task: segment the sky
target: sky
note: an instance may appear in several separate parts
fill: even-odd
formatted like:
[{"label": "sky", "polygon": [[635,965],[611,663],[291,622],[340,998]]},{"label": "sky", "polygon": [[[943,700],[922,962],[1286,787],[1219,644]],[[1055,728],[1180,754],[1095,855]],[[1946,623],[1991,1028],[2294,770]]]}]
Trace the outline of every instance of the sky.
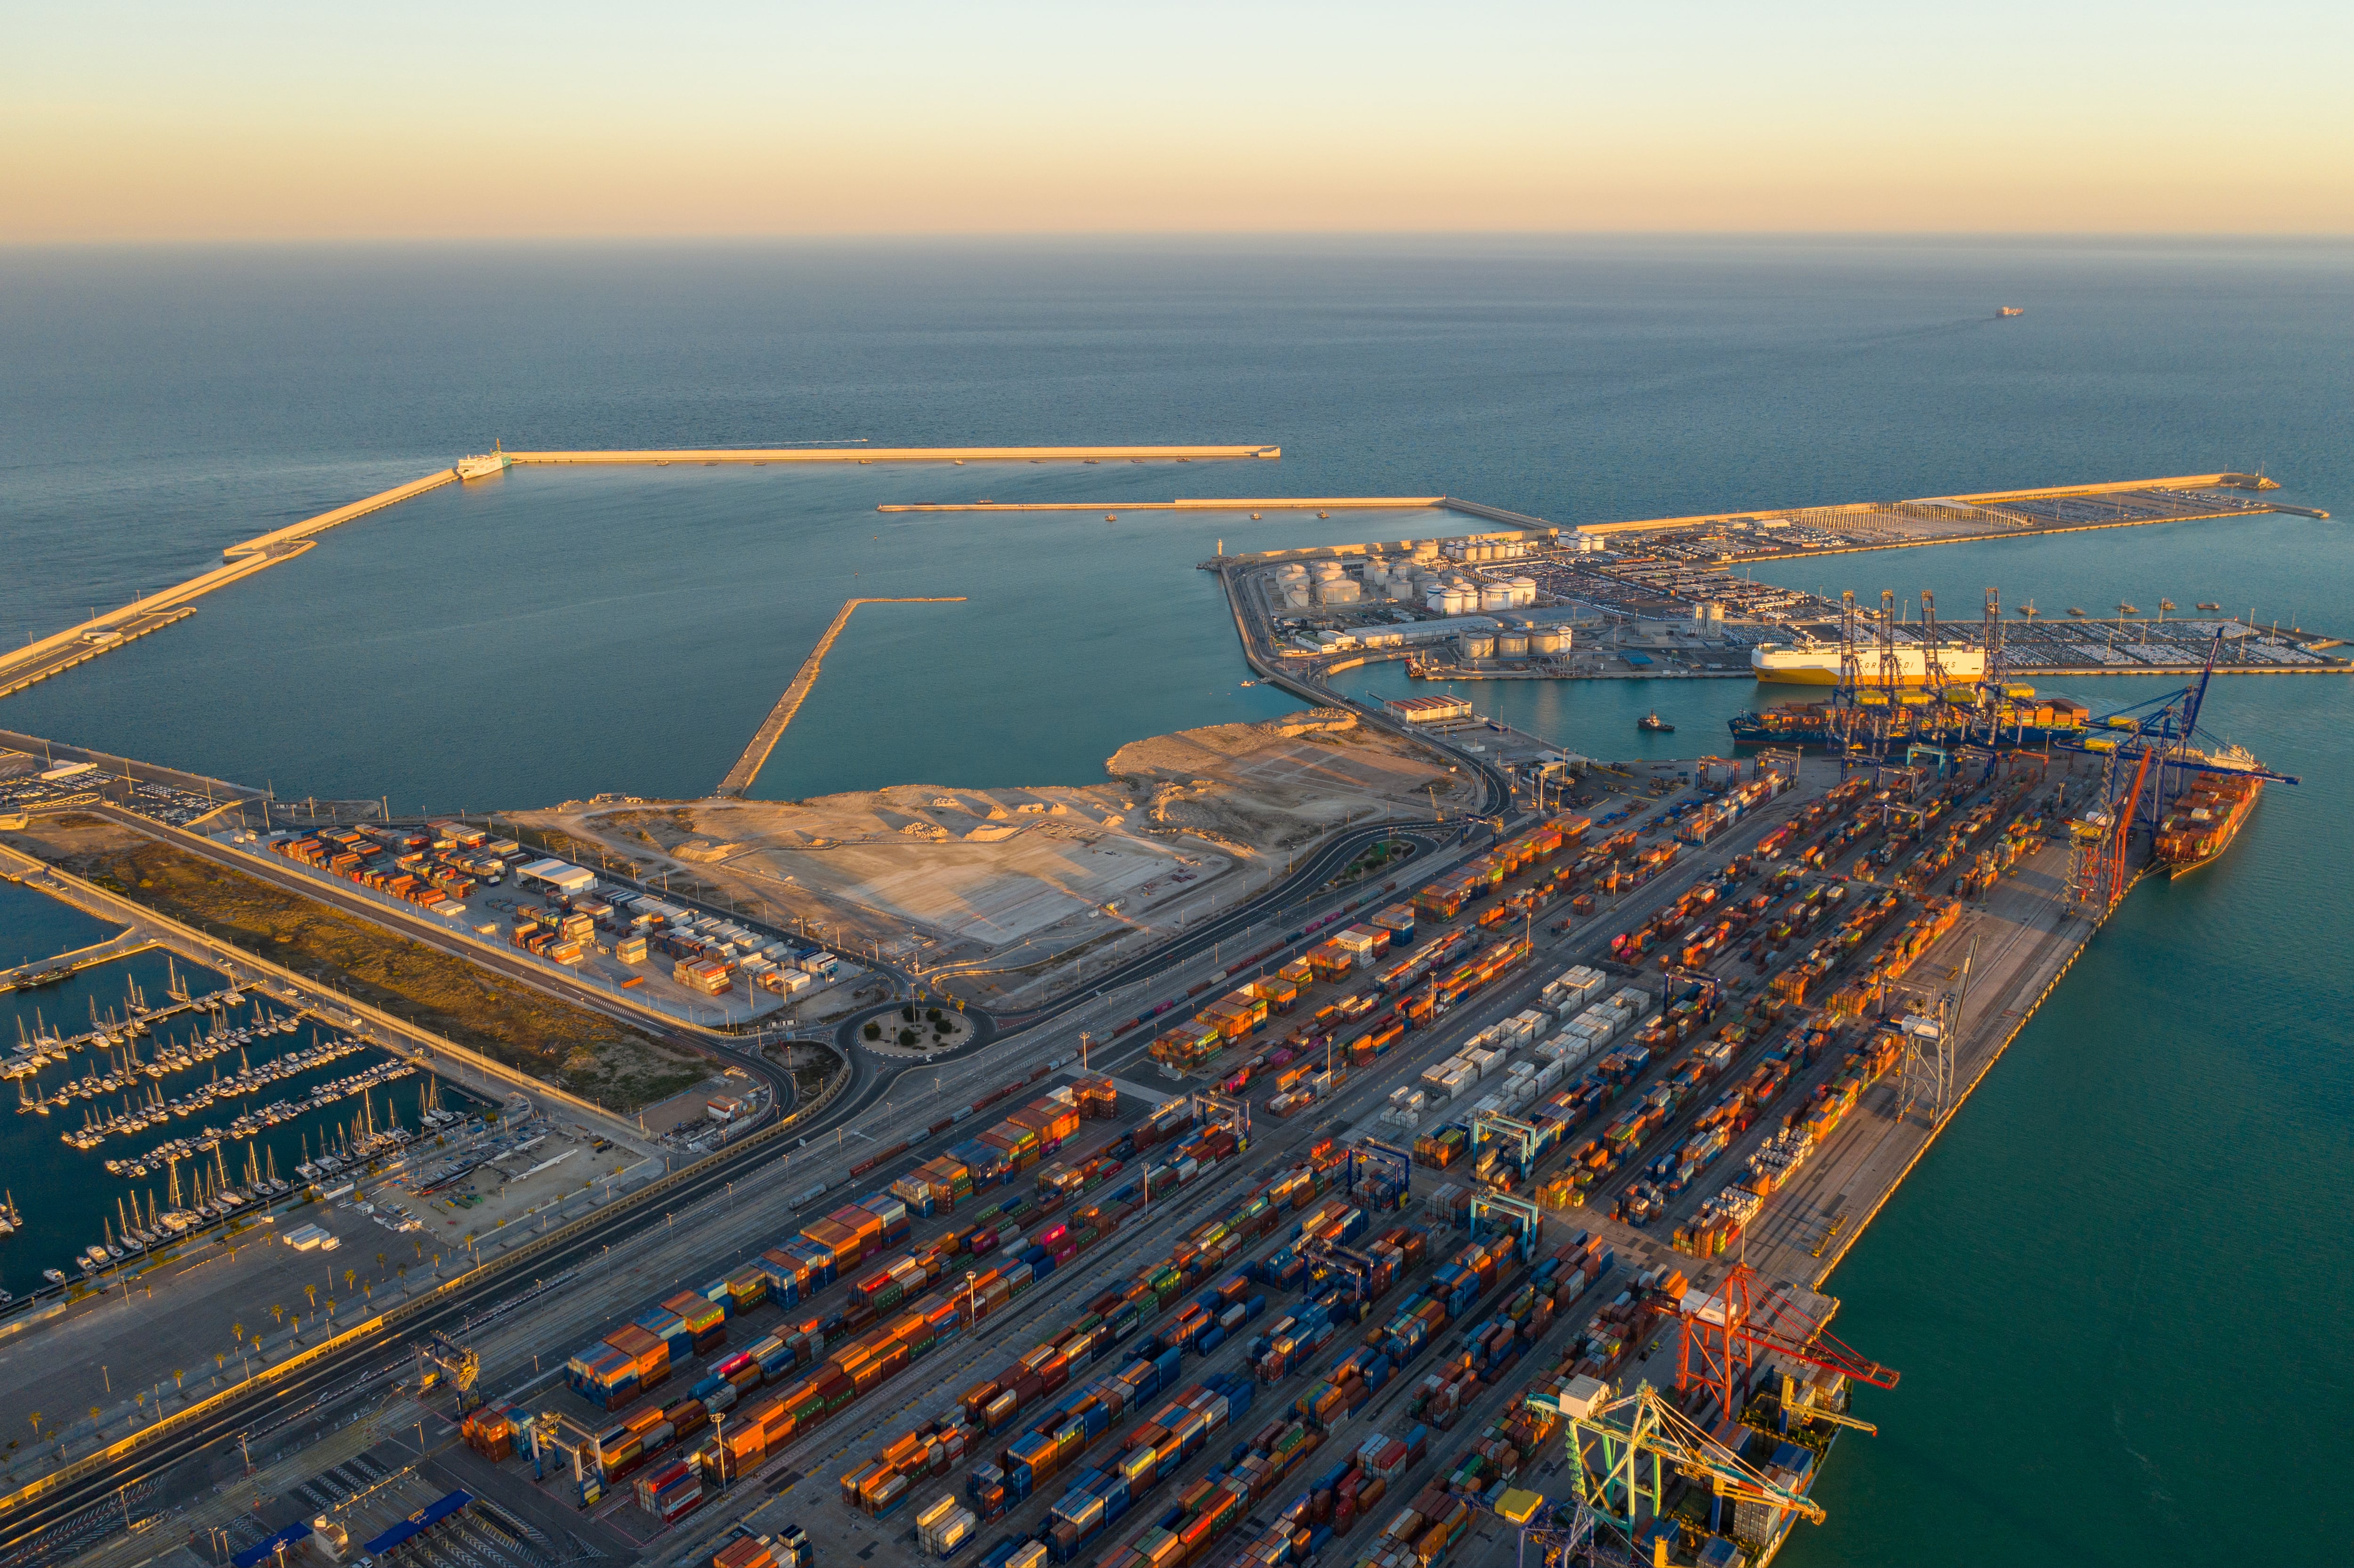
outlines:
[{"label": "sky", "polygon": [[2342,3],[1855,5],[1830,0],[1653,0],[1527,5],[1043,4],[454,4],[411,0],[396,6],[11,0],[0,35],[0,243],[774,236],[1303,232],[1794,232],[2343,233],[2354,230],[2354,122],[2343,101],[2354,7]]}]

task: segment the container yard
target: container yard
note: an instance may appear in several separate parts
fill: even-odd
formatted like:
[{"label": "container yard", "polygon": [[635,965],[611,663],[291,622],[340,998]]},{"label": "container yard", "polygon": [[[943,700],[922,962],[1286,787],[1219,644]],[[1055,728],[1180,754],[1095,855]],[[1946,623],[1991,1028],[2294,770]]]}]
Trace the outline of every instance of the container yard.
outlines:
[{"label": "container yard", "polygon": [[[1123,1031],[1204,1086],[1147,1114],[1098,1121],[1084,1109],[1123,1105],[1115,1084],[1079,1076],[976,1137],[870,1164],[866,1195],[810,1215],[725,1276],[656,1295],[567,1361],[566,1392],[477,1418],[485,1454],[539,1447],[541,1480],[667,1553],[733,1529],[798,1532],[822,1555],[875,1546],[986,1562],[1215,1563],[1463,1558],[1572,1439],[1598,1455],[1612,1423],[1647,1420],[1639,1383],[1712,1436],[1739,1505],[1695,1509],[1687,1486],[1629,1510],[1645,1547],[1671,1529],[1670,1561],[1704,1561],[1710,1537],[1769,1550],[1804,1510],[1803,1486],[1844,1414],[1849,1374],[1814,1366],[1834,1304],[1810,1288],[1829,1263],[1743,1280],[1744,1311],[1797,1337],[1733,1423],[1674,1362],[1686,1304],[1726,1286],[1728,1245],[1758,1214],[1721,1193],[1810,1139],[1819,1177],[1847,1169],[1846,1136],[1903,1124],[1876,1105],[1902,1069],[1873,1012],[1951,940],[2003,874],[2030,900],[2049,893],[2017,863],[2068,853],[2041,832],[2062,786],[2019,771],[1977,785],[1916,772],[1803,788],[1797,775],[1754,769],[1606,822],[1551,820],[1329,932],[1309,934],[1240,994],[1194,1001],[1195,1024]],[[1805,1389],[1785,1418],[1777,1367]]]},{"label": "container yard", "polygon": [[[837,1156],[850,1173],[708,1212],[687,1232],[658,1224],[631,1265],[578,1274],[561,1306],[477,1337],[487,1374],[460,1457],[669,1561],[745,1563],[885,1550],[992,1563],[1487,1562],[1522,1524],[1618,1540],[1674,1563],[1762,1560],[1814,1506],[1807,1489],[1847,1423],[1853,1385],[1883,1388],[1895,1375],[1836,1343],[1820,1280],[2099,918],[2079,835],[2107,759],[2011,758],[1994,769],[1804,765],[1782,754],[1569,785],[1561,806],[1418,873],[1356,891],[1235,974],[1135,1012],[1097,1048],[1111,1075],[1041,1066],[880,1148]],[[1723,1485],[1629,1483],[1626,1455],[1659,1451],[1673,1433]],[[1949,973],[1973,950],[1976,979],[1957,1004]],[[1132,1084],[1137,1068],[1181,1075],[1165,1091]]]},{"label": "container yard", "polygon": [[754,1020],[850,984],[864,971],[811,940],[776,937],[647,893],[603,883],[584,867],[525,853],[517,842],[454,820],[415,827],[367,824],[308,832],[228,831],[218,842],[283,858],[316,874],[337,878],[451,922],[452,927],[631,995],[638,1002],[685,1019],[736,1022]]}]

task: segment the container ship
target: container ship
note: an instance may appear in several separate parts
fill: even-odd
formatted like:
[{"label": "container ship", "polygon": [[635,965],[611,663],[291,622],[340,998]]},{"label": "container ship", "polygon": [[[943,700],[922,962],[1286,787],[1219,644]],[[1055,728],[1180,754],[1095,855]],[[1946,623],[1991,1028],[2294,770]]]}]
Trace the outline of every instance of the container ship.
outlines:
[{"label": "container ship", "polygon": [[[1976,706],[1978,693],[1971,687],[1948,687],[1941,703],[1925,690],[1903,691],[1892,709],[1883,692],[1868,690],[1860,694],[1861,711],[1885,715],[1884,735],[1893,739],[1914,738],[1933,746],[1986,737],[1987,715]],[[1993,744],[1999,747],[2031,747],[2075,736],[2084,730],[2090,715],[2085,705],[2065,697],[2038,698],[2032,686],[2010,685],[1994,713]],[[1729,721],[1734,744],[1759,746],[1832,745],[1837,705],[1827,702],[1797,702],[1740,714]]]},{"label": "container ship", "polygon": [[[2155,857],[2168,867],[2170,876],[2179,877],[2211,863],[2228,849],[2261,795],[2264,781],[2252,773],[2192,773],[2189,784],[2171,802],[2155,840]],[[2253,769],[2257,766],[2254,758],[2235,746],[2208,758],[2212,766]]]},{"label": "container ship", "polygon": [[[1829,685],[1838,685],[1840,673],[1840,650],[1836,643],[1787,646],[1763,642],[1751,651],[1751,664],[1759,682]],[[1976,682],[1985,674],[1985,653],[1979,647],[1942,643],[1935,650],[1945,681],[1951,683]],[[1905,642],[1892,650],[1898,662],[1897,683],[1906,687],[1923,687],[1930,680],[1925,645]],[[1857,650],[1864,686],[1882,685],[1878,650],[1859,644]]]}]

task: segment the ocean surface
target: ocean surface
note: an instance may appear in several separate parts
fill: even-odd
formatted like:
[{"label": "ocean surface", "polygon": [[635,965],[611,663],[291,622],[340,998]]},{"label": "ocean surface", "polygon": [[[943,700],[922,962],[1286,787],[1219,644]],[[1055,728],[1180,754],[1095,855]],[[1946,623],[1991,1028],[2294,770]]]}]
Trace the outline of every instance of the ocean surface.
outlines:
[{"label": "ocean surface", "polygon": [[[2341,522],[2278,517],[1828,558],[1757,574],[1797,586],[1935,591],[1948,618],[1970,615],[1987,585],[2045,607],[2200,599],[2354,633],[2354,449],[2345,422],[2354,345],[2354,247],[2314,242],[1288,242],[0,253],[0,637],[23,639],[217,561],[220,548],[489,446],[1279,442],[1280,462],[941,469],[525,471],[376,515],[202,606],[194,619],[0,704],[0,725],[311,794],[390,798],[397,810],[524,806],[598,792],[699,794],[716,781],[845,597],[963,593],[966,603],[862,609],[758,791],[790,797],[893,783],[1090,783],[1121,740],[1289,705],[1249,679],[1201,558],[1229,550],[1431,531],[1409,516],[1124,513],[1121,503],[1181,496],[1460,494],[1567,523],[2257,467]],[[2164,1563],[2335,1561],[2354,1517],[2330,1478],[2354,1464],[2343,1340],[2354,1288],[2354,1061],[2344,964],[2354,689],[2339,678],[2219,678],[2206,723],[2304,782],[2274,788],[2218,866],[2137,889],[1832,1279],[1844,1338],[1904,1375],[1860,1403],[1882,1435],[1844,1439],[1785,1563]],[[1723,750],[1725,719],[1760,696],[1746,682],[1469,685],[1480,707],[1603,757]],[[1102,502],[1104,513],[876,514],[877,502],[989,497]],[[2073,679],[2063,688],[2104,708],[2166,689],[2149,681]],[[1679,733],[1642,738],[1632,720],[1655,705]]]}]

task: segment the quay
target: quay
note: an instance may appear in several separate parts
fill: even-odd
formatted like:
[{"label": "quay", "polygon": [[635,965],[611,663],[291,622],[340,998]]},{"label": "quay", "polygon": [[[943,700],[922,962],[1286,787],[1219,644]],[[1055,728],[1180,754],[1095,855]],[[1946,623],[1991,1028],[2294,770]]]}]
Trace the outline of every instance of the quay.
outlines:
[{"label": "quay", "polygon": [[[1612,935],[1652,919],[1702,882],[1726,874],[1735,856],[1755,854],[1763,838],[1793,825],[1833,787],[1838,770],[1826,761],[1799,762],[1791,787],[1773,796],[1724,833],[1690,850],[1659,873],[1605,895],[1589,916],[1566,917],[1566,906],[1545,909],[1545,923],[1532,930],[1534,952],[1497,982],[1368,1062],[1347,1067],[1308,1115],[1275,1116],[1265,1077],[1234,1093],[1251,1116],[1248,1147],[1207,1166],[1179,1193],[1150,1200],[1122,1220],[1117,1232],[1033,1287],[1025,1296],[928,1356],[915,1375],[904,1374],[801,1435],[709,1472],[705,1504],[669,1528],[638,1508],[626,1479],[584,1511],[560,1462],[539,1479],[521,1457],[495,1462],[459,1446],[456,1432],[406,1398],[393,1402],[402,1421],[425,1419],[435,1462],[475,1496],[492,1495],[536,1517],[568,1517],[620,1542],[619,1553],[654,1552],[664,1562],[702,1561],[740,1523],[765,1533],[795,1522],[808,1531],[824,1560],[891,1543],[905,1532],[905,1519],[877,1520],[844,1500],[836,1478],[859,1469],[917,1421],[953,1414],[959,1394],[1087,1310],[1088,1301],[1144,1274],[1275,1174],[1305,1166],[1331,1139],[1412,1140],[1414,1130],[1394,1128],[1383,1118],[1394,1091],[1416,1085],[1423,1071],[1460,1052],[1495,1022],[1537,1004],[1552,979],[1571,962],[1608,965],[1609,983],[1659,996],[1663,977],[1616,962],[1608,956]],[[1087,1072],[1112,1075],[1119,1090],[1117,1116],[1106,1122],[1087,1122],[1065,1153],[1069,1160],[1137,1131],[1150,1117],[1184,1108],[1183,1092],[1215,1083],[1216,1074],[1147,1089],[1159,1069],[1147,1049],[1151,1029],[1135,1028],[1131,1015],[1162,995],[1182,998],[1265,973],[1321,938],[1321,920],[1293,914],[1294,932],[1223,965],[1197,959],[1102,1001],[1105,1009],[1070,1015],[1055,1025],[997,1038],[984,1056],[910,1069],[922,1087],[896,1108],[870,1100],[842,1126],[850,1136],[837,1151],[827,1140],[789,1151],[792,1177],[748,1183],[741,1170],[726,1192],[712,1180],[692,1202],[686,1194],[652,1205],[656,1222],[611,1237],[611,1252],[524,1248],[514,1265],[487,1266],[466,1275],[478,1322],[466,1338],[494,1407],[515,1405],[567,1431],[599,1431],[620,1416],[590,1404],[558,1380],[562,1356],[700,1280],[734,1271],[823,1212],[822,1193],[840,1202],[885,1188],[1005,1110],[1083,1075],[1076,1061],[1081,1026],[1093,1028],[1097,1043]],[[1638,1228],[1616,1219],[1611,1208],[1634,1171],[1630,1168],[1586,1193],[1583,1206],[1542,1209],[1536,1255],[1542,1257],[1581,1231],[1601,1237],[1612,1263],[1530,1340],[1521,1364],[1469,1384],[1449,1425],[1434,1423],[1428,1449],[1391,1478],[1397,1502],[1334,1541],[1334,1549],[1360,1552],[1384,1518],[1463,1462],[1472,1439],[1518,1408],[1546,1369],[1574,1354],[1603,1309],[1622,1292],[1647,1301],[1660,1270],[1680,1268],[1702,1290],[1723,1287],[1731,1260],[1681,1254],[1665,1238],[1672,1216]],[[1803,1290],[1821,1281],[1932,1133],[1931,1117],[1916,1105],[1909,1120],[1882,1113],[1876,1094],[1865,1098],[1804,1173],[1814,1185],[1794,1185],[1773,1201],[1790,1204],[1787,1219],[1769,1204],[1749,1252],[1749,1266],[1777,1289]],[[1923,954],[1912,970],[1929,988],[1975,944],[1979,968],[1967,1018],[2006,1042],[2087,934],[2087,922],[2057,917],[2043,850],[1998,886],[1993,896]],[[420,1321],[404,1308],[366,1320],[364,1337],[334,1337],[298,1351],[289,1346],[280,1382],[302,1390],[310,1425],[279,1436],[268,1459],[274,1487],[286,1491],[345,1462],[350,1449],[343,1415],[355,1408],[331,1389],[364,1368],[400,1363],[395,1323]],[[1503,1300],[1500,1293],[1438,1335],[1364,1406],[1320,1419],[1327,1458],[1342,1458],[1373,1436],[1403,1436],[1419,1418],[1407,1403],[1426,1371],[1463,1348],[1479,1313]],[[1580,809],[1604,821],[1651,821],[1697,793],[1693,778],[1704,766],[1684,764],[1589,771],[1579,785]],[[1412,1166],[1403,1210],[1380,1218],[1430,1228],[1428,1260],[1391,1287],[1381,1306],[1391,1310],[1463,1242],[1444,1192],[1468,1180],[1465,1170]],[[1316,1385],[1326,1363],[1356,1343],[1344,1335],[1307,1364],[1258,1393],[1261,1410],[1175,1467],[1156,1507],[1183,1496],[1239,1441]],[[1472,820],[1447,831],[1460,836],[1455,848],[1433,847],[1410,863],[1403,885],[1336,888],[1324,895],[1333,906],[1405,897],[1423,879],[1441,877],[1458,856],[1480,854],[1500,840],[1484,822]],[[1675,1374],[1672,1321],[1653,1316],[1628,1337],[1628,1358],[1607,1370],[1613,1387],[1628,1390],[1639,1380],[1671,1388]],[[1482,726],[1426,736],[1476,770],[1498,769],[1543,754],[1543,740]],[[771,1305],[738,1310],[721,1355],[731,1353],[798,1319]],[[1249,1374],[1242,1338],[1186,1358],[1186,1381]],[[136,1453],[109,1457],[96,1453],[74,1468],[87,1488],[111,1487],[145,1471]],[[1051,1486],[991,1526],[990,1534],[1045,1529],[1045,1508],[1060,1487]],[[962,1492],[962,1466],[982,1461],[995,1451],[984,1446],[941,1477],[916,1477],[911,1508],[942,1492]],[[1730,950],[1707,965],[1740,1002],[1766,993],[1755,977],[1743,977]],[[1768,1129],[1762,1124],[1712,1163],[1710,1177],[1684,1196],[1699,1202]],[[1734,1083],[1785,1035],[1778,1029],[1745,1042],[1718,1083]],[[1568,1480],[1533,1480],[1560,1452],[1558,1434],[1521,1461],[1529,1482],[1565,1497]],[[918,1220],[910,1246],[922,1247],[951,1226],[970,1227],[978,1194],[954,1215]],[[1646,1142],[1645,1157],[1686,1137],[1698,1106],[1691,1106]],[[1660,1060],[1619,1097],[1630,1105],[1668,1076],[1673,1064]],[[1821,872],[1859,897],[1877,885],[1858,880],[1844,855]],[[1295,1022],[1355,983],[1316,984],[1293,1015]],[[101,1551],[118,1554],[86,1562],[127,1564],[136,1535],[92,1542]],[[1813,1078],[1836,1069],[1825,1060],[1786,1090],[1787,1103],[1802,1103]],[[1977,1046],[1965,1044],[1948,1085],[1968,1082]],[[1099,1552],[1135,1533],[1150,1515],[1139,1514],[1105,1538]],[[1298,1307],[1288,1293],[1271,1289],[1267,1323]],[[1507,789],[1505,811],[1519,816],[1532,804],[1520,789]],[[1823,1213],[1853,1216],[1822,1246]],[[382,1438],[391,1432],[389,1414],[358,1428]],[[1129,1424],[1141,1421],[1168,1396],[1129,1411]],[[1254,1258],[1282,1238],[1271,1234],[1241,1255]],[[1935,1125],[1942,1126],[1962,1097],[1952,1095]],[[1002,1107],[970,1116],[966,1108],[993,1101]],[[755,1410],[763,1393],[747,1395],[742,1411]],[[1812,1298],[1826,1319],[1837,1303]],[[681,1381],[667,1400],[684,1398],[688,1383]],[[1130,1181],[1152,1161],[1132,1163]],[[231,1431],[232,1414],[223,1415],[220,1431]],[[1033,1232],[1047,1222],[1024,1218]],[[1872,1157],[1858,1158],[1840,1139]],[[1457,924],[1473,926],[1468,911]]]}]

